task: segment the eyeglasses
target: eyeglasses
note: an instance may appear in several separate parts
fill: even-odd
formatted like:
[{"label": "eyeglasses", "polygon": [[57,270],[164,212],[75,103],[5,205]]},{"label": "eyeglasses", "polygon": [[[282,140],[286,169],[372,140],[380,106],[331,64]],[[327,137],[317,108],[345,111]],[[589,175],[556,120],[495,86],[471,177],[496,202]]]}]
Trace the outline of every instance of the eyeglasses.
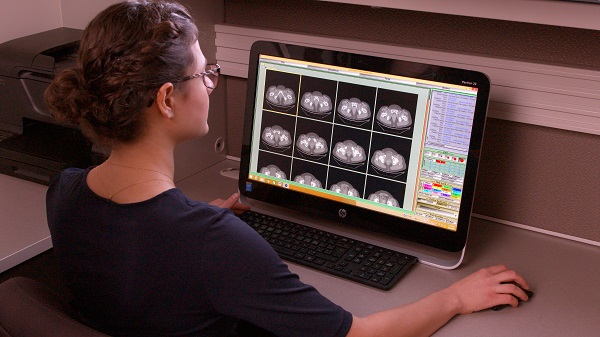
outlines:
[{"label": "eyeglasses", "polygon": [[206,87],[211,90],[215,89],[218,83],[219,78],[220,74],[220,66],[217,64],[207,64],[204,72],[184,77],[174,82],[182,82],[200,77],[203,77],[203,82]]},{"label": "eyeglasses", "polygon": [[[217,86],[220,74],[220,66],[217,64],[207,64],[204,72],[188,76],[182,78],[177,80],[171,81],[173,83],[178,83],[193,79],[195,78],[202,77],[204,85],[210,90],[209,93]],[[148,103],[147,107],[151,107],[154,102],[154,98],[151,98]],[[154,97],[156,94],[154,92]]]}]

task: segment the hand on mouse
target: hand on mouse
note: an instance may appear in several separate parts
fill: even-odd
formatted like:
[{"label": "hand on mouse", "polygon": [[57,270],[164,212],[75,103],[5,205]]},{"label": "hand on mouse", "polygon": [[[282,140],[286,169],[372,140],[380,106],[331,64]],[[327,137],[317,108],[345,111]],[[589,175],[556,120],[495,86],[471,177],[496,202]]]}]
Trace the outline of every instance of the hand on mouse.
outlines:
[{"label": "hand on mouse", "polygon": [[515,307],[518,303],[517,297],[523,300],[528,300],[526,293],[517,285],[504,283],[513,281],[527,289],[529,284],[517,273],[502,265],[498,265],[480,270],[456,282],[447,288],[429,295],[418,301],[402,306],[383,311],[364,317],[355,317],[347,337],[362,336],[397,336],[401,334],[408,336],[430,336],[453,317],[458,314],[466,314],[481,310],[490,308],[496,305],[507,304]]},{"label": "hand on mouse", "polygon": [[[513,281],[509,282],[502,282],[505,283],[512,284],[517,286],[526,293],[527,296],[530,300],[534,293],[534,292],[530,290],[523,288],[517,283]],[[509,306],[509,304],[501,304],[499,305],[493,306],[491,309],[495,311],[497,311]],[[523,301],[521,299],[515,296],[515,297],[519,302]]]},{"label": "hand on mouse", "polygon": [[251,209],[250,205],[242,204],[239,200],[239,193],[235,193],[226,200],[220,199],[216,199],[210,202],[209,204],[223,208],[228,208],[232,210],[236,215],[240,215],[246,211]]},{"label": "hand on mouse", "polygon": [[[498,265],[491,267],[482,269],[453,284],[444,290],[448,292],[450,296],[455,296],[459,303],[459,313],[466,314],[490,308],[494,306],[506,304],[516,307],[520,300],[525,301],[529,299],[523,289],[528,289],[529,287],[526,281],[519,274],[503,265]],[[509,282],[516,282],[518,285],[513,284]]]}]

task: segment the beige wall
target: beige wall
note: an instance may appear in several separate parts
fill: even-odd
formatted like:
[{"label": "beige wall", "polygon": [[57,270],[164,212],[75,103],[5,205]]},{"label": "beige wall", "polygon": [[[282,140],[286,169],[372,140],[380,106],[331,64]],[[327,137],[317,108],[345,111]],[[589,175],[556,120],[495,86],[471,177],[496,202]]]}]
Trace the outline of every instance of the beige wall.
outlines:
[{"label": "beige wall", "polygon": [[63,27],[83,29],[93,16],[112,3],[118,2],[120,0],[6,0],[0,0],[0,43],[21,37],[57,28]]},{"label": "beige wall", "polygon": [[[249,26],[394,44],[527,61],[537,63],[566,65],[576,68],[600,70],[600,31],[419,12],[303,0],[264,0],[257,2],[238,0],[225,0],[226,24]],[[600,178],[600,136],[488,118],[474,206],[475,213],[515,223],[600,242],[600,201],[596,186]],[[227,98],[229,155],[240,156],[242,121],[244,110],[245,79],[227,78]]]},{"label": "beige wall", "polygon": [[72,28],[83,29],[87,24],[95,15],[108,6],[113,3],[119,2],[121,0],[60,0],[62,16],[62,26]]},{"label": "beige wall", "polygon": [[0,0],[0,43],[24,36],[56,28],[62,27],[61,0]]}]

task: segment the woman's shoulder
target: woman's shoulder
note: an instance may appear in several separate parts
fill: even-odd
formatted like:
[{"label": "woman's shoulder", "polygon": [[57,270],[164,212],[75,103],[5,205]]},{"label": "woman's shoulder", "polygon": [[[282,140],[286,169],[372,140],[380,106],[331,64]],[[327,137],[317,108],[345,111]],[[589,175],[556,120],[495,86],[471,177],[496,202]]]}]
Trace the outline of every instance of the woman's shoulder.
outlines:
[{"label": "woman's shoulder", "polygon": [[73,168],[68,168],[62,171],[55,176],[50,182],[50,187],[58,185],[72,184],[84,181],[87,174],[92,167],[86,169],[71,167]]},{"label": "woman's shoulder", "polygon": [[51,194],[55,192],[59,193],[60,191],[71,190],[82,187],[82,182],[86,182],[85,181],[87,174],[91,168],[86,169],[76,168],[68,168],[62,171],[52,178],[49,184],[48,194]]},{"label": "woman's shoulder", "polygon": [[82,177],[86,175],[92,168],[93,167],[89,167],[86,169],[74,167],[73,167],[65,169],[58,174],[58,178],[63,180],[78,177]]}]

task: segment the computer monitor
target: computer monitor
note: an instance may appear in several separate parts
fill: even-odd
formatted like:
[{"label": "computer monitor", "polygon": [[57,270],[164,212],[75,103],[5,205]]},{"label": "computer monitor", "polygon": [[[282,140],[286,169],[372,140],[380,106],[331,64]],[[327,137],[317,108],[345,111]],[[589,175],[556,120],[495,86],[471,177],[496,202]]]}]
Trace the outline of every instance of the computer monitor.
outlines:
[{"label": "computer monitor", "polygon": [[248,87],[240,168],[239,189],[245,198],[313,214],[316,222],[321,217],[336,221],[346,226],[357,226],[460,257],[451,262],[431,263],[446,268],[456,267],[462,259],[467,238],[490,87],[489,78],[480,72],[422,63],[274,42],[260,41],[253,44],[249,58]]}]

